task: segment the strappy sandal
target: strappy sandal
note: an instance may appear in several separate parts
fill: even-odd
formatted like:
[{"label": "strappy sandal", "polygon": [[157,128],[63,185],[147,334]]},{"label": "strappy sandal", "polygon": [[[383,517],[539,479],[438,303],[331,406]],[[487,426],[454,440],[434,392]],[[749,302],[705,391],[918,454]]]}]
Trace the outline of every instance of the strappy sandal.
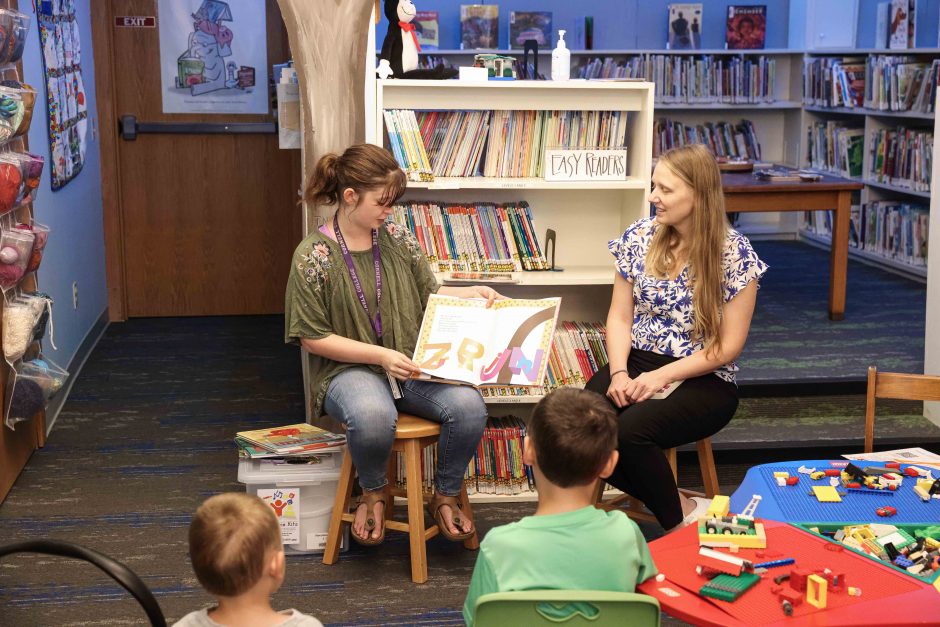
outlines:
[{"label": "strappy sandal", "polygon": [[[360,506],[365,505],[367,509],[365,530],[367,535],[364,537],[357,535],[351,524],[350,535],[358,544],[366,546],[372,546],[380,544],[384,541],[386,528],[384,518],[384,510],[387,505],[387,489],[377,491],[365,492],[358,498],[355,511],[357,512]],[[372,533],[376,527],[375,505],[379,503],[383,503],[383,519],[381,535],[377,538],[372,538]]]},{"label": "strappy sandal", "polygon": [[466,532],[462,532],[455,534],[448,531],[443,515],[441,513],[441,508],[445,506],[451,507],[452,515],[452,524],[459,529],[464,519],[470,520],[461,510],[461,504],[457,497],[451,497],[439,495],[435,493],[428,503],[428,510],[432,517],[436,522],[440,531],[448,540],[455,541],[463,541],[473,536],[475,532],[475,526],[471,520],[471,530]]}]

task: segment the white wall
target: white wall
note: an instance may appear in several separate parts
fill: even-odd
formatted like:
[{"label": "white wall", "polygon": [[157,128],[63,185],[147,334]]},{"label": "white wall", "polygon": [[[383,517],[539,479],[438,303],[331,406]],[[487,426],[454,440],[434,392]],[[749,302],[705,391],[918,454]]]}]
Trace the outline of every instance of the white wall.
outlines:
[{"label": "white wall", "polygon": [[[940,195],[936,194],[931,195],[930,208],[930,227],[928,243],[928,269],[925,338],[925,374],[940,375]],[[925,406],[925,416],[940,427],[940,402],[927,402]],[[933,166],[931,179],[935,187],[940,181],[940,163],[935,157]],[[934,155],[940,145],[937,140],[940,135],[940,114],[935,117],[934,140]]]}]

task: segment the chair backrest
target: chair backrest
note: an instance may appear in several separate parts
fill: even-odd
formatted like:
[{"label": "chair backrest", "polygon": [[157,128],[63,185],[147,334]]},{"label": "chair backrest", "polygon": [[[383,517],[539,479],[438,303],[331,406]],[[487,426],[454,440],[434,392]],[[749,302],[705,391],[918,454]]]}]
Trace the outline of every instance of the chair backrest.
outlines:
[{"label": "chair backrest", "polygon": [[868,371],[868,378],[866,407],[864,452],[873,452],[873,430],[876,398],[928,401],[940,401],[940,376],[928,375],[892,373],[884,372],[879,373],[875,367],[871,366]]},{"label": "chair backrest", "polygon": [[158,603],[145,583],[131,570],[121,563],[101,553],[83,546],[66,541],[48,540],[22,542],[0,546],[0,558],[11,554],[23,552],[44,554],[79,559],[95,565],[118,583],[133,596],[144,609],[152,627],[166,627],[166,620]]},{"label": "chair backrest", "polygon": [[481,596],[476,603],[474,625],[480,627],[492,627],[510,625],[538,626],[549,625],[606,627],[610,626],[655,627],[660,625],[660,605],[655,598],[643,594],[602,591],[566,590],[533,590],[527,591],[494,593]]}]

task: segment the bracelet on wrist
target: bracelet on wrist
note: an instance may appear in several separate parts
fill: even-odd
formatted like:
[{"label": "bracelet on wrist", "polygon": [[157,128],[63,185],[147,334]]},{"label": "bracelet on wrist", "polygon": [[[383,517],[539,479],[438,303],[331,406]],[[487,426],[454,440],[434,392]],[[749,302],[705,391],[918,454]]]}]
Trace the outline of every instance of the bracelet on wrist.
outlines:
[{"label": "bracelet on wrist", "polygon": [[610,378],[612,379],[616,374],[623,373],[627,373],[629,377],[629,375],[627,369],[620,369],[610,373]]}]

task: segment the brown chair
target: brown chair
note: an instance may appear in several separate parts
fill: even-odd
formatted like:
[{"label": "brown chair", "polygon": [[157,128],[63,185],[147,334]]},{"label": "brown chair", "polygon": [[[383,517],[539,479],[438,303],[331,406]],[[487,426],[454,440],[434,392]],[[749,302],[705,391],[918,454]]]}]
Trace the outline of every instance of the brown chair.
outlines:
[{"label": "brown chair", "polygon": [[878,372],[875,366],[870,366],[868,372],[867,394],[866,405],[864,453],[873,452],[873,441],[875,402],[877,398],[928,401],[940,401],[940,376]]},{"label": "brown chair", "polygon": [[[441,532],[436,522],[425,528],[424,506],[431,496],[422,489],[421,462],[422,452],[426,447],[436,444],[440,433],[440,424],[411,415],[400,413],[398,419],[392,451],[403,453],[406,482],[404,489],[391,486],[392,502],[385,507],[386,530],[409,533],[412,580],[416,583],[425,583],[428,578],[426,552],[426,541]],[[338,559],[343,527],[354,521],[354,512],[349,511],[349,502],[352,492],[356,473],[348,450],[343,461],[328,533],[323,559],[323,563],[328,565],[335,564]],[[463,542],[465,548],[472,550],[479,549],[479,542],[471,508],[465,488],[461,488],[460,498],[463,510],[474,526],[474,535]],[[407,522],[394,521],[394,496],[406,497],[407,501]],[[396,456],[392,454],[389,465],[389,478],[396,475]]]},{"label": "brown chair", "polygon": [[[680,488],[679,491],[686,496],[691,496],[712,498],[720,493],[710,437],[697,441],[697,452],[705,493]],[[606,482],[599,480],[595,490],[595,501],[598,507],[607,510],[622,509],[632,518],[643,521],[656,522],[655,517],[644,508],[642,502],[629,495],[618,496],[609,501],[603,501],[603,490]],[[675,479],[677,477],[677,457],[675,447],[664,451],[671,467]]]}]

